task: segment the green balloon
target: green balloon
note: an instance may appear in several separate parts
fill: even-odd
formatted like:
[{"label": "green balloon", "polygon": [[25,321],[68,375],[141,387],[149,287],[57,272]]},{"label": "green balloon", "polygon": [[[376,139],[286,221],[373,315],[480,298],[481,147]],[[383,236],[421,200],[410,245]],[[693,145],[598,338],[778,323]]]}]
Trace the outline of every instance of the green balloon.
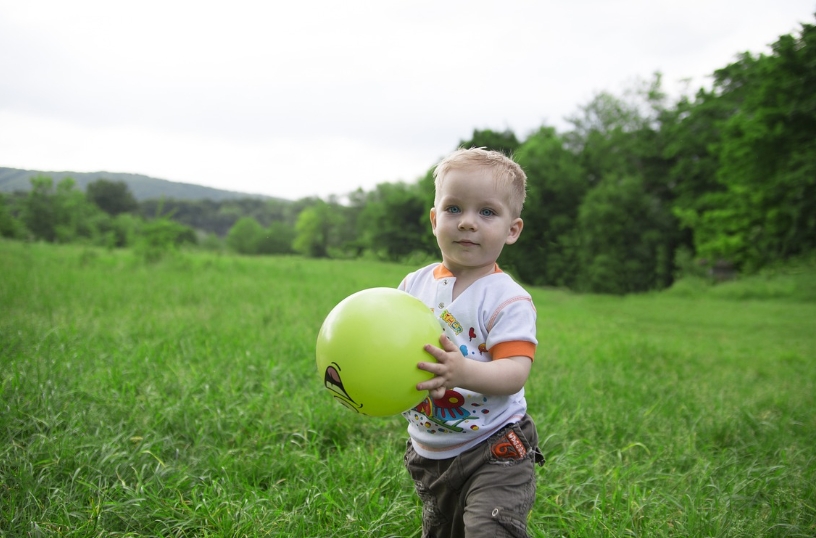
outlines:
[{"label": "green balloon", "polygon": [[427,391],[417,391],[416,384],[432,378],[433,374],[416,368],[419,362],[436,362],[423,348],[426,343],[438,346],[442,329],[440,323],[429,308],[418,299],[405,292],[391,288],[372,288],[355,293],[337,304],[327,316],[319,332],[316,345],[316,358],[318,373],[323,377],[324,385],[340,403],[361,414],[380,417],[398,414],[417,405],[427,397]]}]

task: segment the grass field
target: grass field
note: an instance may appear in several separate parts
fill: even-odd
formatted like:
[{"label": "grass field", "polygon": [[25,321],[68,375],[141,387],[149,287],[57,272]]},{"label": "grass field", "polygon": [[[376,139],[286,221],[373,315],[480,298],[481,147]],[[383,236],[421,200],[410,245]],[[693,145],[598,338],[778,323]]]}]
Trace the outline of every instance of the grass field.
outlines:
[{"label": "grass field", "polygon": [[[325,314],[346,295],[367,287],[396,286],[410,267],[376,262],[236,257],[184,252],[149,266],[129,252],[0,241],[0,536],[419,536],[420,508],[401,461],[406,435],[402,417],[378,419],[359,417],[332,401],[314,365],[314,341]],[[533,536],[816,536],[816,302],[812,298],[813,272],[762,283],[748,281],[706,290],[679,287],[666,293],[619,298],[531,288],[538,311],[539,351],[526,389],[530,411],[537,423],[547,464],[538,470],[538,497],[529,523]]]}]

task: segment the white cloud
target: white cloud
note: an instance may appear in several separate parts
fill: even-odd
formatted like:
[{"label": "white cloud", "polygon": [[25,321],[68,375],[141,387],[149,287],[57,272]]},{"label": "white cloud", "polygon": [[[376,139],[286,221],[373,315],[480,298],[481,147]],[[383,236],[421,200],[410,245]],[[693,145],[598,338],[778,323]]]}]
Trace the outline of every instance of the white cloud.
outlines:
[{"label": "white cloud", "polygon": [[288,197],[346,192],[385,181],[413,180],[476,128],[513,129],[521,138],[544,123],[565,129],[564,119],[601,90],[618,92],[636,77],[648,78],[659,69],[670,91],[681,78],[694,78],[693,87],[706,83],[705,76],[730,62],[741,50],[760,51],[782,34],[797,30],[799,22],[813,22],[811,0],[721,0],[673,2],[639,0],[556,3],[522,0],[502,3],[477,0],[394,2],[216,2],[168,1],[116,2],[81,0],[72,2],[32,0],[0,4],[0,153],[0,166],[55,170],[132,172],[232,189]]},{"label": "white cloud", "polygon": [[83,172],[98,171],[138,173],[170,180],[198,184],[242,192],[267,194],[292,199],[308,196],[344,195],[360,187],[368,191],[383,180],[383,170],[390,171],[389,181],[403,180],[412,181],[418,178],[417,163],[433,164],[440,155],[416,153],[412,148],[398,149],[358,139],[314,136],[307,139],[273,137],[248,141],[214,138],[203,135],[158,132],[137,127],[78,127],[70,123],[0,112],[0,145],[9,159],[8,166],[26,168],[26,163],[35,162],[38,170]]}]

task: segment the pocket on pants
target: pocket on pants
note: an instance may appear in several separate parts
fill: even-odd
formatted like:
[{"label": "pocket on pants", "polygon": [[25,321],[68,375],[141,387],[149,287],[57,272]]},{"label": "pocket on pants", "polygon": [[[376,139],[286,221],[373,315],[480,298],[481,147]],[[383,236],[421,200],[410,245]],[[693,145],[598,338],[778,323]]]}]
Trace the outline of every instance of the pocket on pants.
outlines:
[{"label": "pocket on pants", "polygon": [[535,453],[538,449],[529,442],[518,423],[515,423],[507,426],[489,438],[486,443],[488,450],[488,462],[492,464],[497,464],[512,465],[524,460]]}]

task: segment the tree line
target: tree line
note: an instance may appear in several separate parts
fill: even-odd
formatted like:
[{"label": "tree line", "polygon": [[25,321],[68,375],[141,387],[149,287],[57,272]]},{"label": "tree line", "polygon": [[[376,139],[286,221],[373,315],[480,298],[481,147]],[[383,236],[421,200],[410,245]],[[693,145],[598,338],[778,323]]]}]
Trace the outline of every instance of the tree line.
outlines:
[{"label": "tree line", "polygon": [[[512,154],[528,174],[528,196],[523,215],[526,227],[518,243],[504,252],[499,263],[525,283],[616,294],[667,288],[679,274],[701,274],[721,269],[748,272],[813,254],[816,246],[816,27],[803,23],[800,33],[780,36],[768,54],[743,53],[732,63],[714,72],[712,87],[671,100],[663,90],[659,73],[618,95],[602,91],[567,119],[571,128],[561,133],[546,125],[521,140],[511,131],[475,130],[470,139],[459,141],[461,147],[485,147]],[[299,254],[316,257],[375,256],[392,261],[436,255],[437,249],[427,221],[434,196],[431,168],[414,182],[382,183],[370,191],[356,190],[346,200],[309,198],[292,202],[249,199],[217,202],[207,201],[153,200],[136,203],[123,183],[98,180],[81,193],[67,179],[55,185],[47,178],[34,178],[31,191],[0,198],[0,235],[58,242],[81,241],[113,247],[133,246],[152,252],[187,244],[208,248],[227,248],[242,254]]]}]

